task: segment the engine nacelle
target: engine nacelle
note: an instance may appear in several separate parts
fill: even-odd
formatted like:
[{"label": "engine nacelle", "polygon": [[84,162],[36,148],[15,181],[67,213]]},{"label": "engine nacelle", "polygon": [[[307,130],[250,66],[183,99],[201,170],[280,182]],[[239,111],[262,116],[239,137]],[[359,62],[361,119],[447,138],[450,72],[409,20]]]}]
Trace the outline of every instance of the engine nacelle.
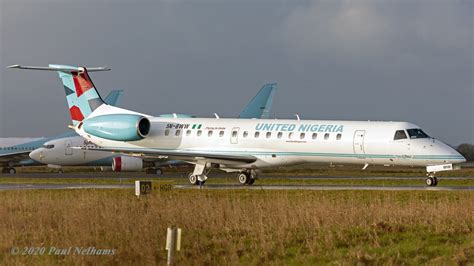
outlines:
[{"label": "engine nacelle", "polygon": [[144,165],[143,164],[143,160],[140,158],[121,156],[123,157],[117,157],[113,158],[112,163],[112,170],[118,172],[133,172],[142,171]]},{"label": "engine nacelle", "polygon": [[150,133],[151,123],[147,118],[140,115],[128,114],[113,114],[109,115],[104,115],[91,118],[84,121],[82,126],[85,132],[94,136],[106,139],[118,141],[136,141],[145,138]]}]

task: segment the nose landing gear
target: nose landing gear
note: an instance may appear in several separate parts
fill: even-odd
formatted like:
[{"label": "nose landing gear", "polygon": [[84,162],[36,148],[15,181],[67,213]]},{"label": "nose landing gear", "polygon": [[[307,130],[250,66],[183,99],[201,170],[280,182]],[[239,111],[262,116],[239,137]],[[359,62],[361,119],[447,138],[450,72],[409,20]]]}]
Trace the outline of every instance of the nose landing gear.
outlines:
[{"label": "nose landing gear", "polygon": [[202,184],[203,186],[207,179],[207,176],[205,175],[194,175],[193,173],[189,173],[188,178],[189,182],[193,185],[201,186]]},{"label": "nose landing gear", "polygon": [[436,177],[435,178],[435,174],[434,172],[432,173],[428,173],[428,177],[425,180],[426,185],[429,186],[436,186],[438,185],[438,181]]}]

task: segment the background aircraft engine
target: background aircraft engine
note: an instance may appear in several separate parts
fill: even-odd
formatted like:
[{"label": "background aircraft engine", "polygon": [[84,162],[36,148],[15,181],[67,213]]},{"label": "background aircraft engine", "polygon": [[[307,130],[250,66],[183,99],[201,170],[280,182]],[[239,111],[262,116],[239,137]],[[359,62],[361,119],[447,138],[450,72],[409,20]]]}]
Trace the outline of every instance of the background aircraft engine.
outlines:
[{"label": "background aircraft engine", "polygon": [[112,163],[112,170],[118,172],[133,172],[142,171],[144,164],[143,166],[143,161],[141,158],[129,157],[125,157],[121,156],[123,157],[117,157],[113,158]]},{"label": "background aircraft engine", "polygon": [[110,115],[103,115],[84,120],[82,127],[83,126],[85,132],[94,136],[106,139],[120,141],[135,141],[143,139],[150,133],[151,123],[147,118],[139,115],[127,114],[114,114]]}]

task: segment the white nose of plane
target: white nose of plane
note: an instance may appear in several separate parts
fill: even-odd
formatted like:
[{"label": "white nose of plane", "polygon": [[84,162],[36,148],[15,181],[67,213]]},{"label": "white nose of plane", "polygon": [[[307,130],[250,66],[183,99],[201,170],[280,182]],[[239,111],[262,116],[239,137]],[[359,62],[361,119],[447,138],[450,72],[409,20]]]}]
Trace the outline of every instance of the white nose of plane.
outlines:
[{"label": "white nose of plane", "polygon": [[466,160],[463,155],[460,154],[457,150],[446,144],[438,140],[434,140],[435,146],[435,150],[439,150],[439,154],[445,158],[445,162],[447,163],[458,164],[466,162]]},{"label": "white nose of plane", "polygon": [[29,153],[29,157],[35,161],[40,162],[42,162],[44,158],[43,149],[44,148],[38,148]]}]

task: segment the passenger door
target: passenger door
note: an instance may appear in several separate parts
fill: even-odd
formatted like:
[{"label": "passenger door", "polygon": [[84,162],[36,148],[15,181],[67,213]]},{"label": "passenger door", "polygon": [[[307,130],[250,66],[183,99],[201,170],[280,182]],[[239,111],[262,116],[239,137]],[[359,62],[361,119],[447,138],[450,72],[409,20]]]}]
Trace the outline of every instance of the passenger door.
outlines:
[{"label": "passenger door", "polygon": [[72,142],[71,140],[66,140],[65,143],[65,155],[73,155]]},{"label": "passenger door", "polygon": [[354,134],[353,144],[354,154],[359,155],[361,155],[357,157],[361,158],[365,158],[364,140],[365,136],[365,130],[356,130]]},{"label": "passenger door", "polygon": [[230,141],[232,145],[233,144],[237,144],[238,143],[238,139],[239,129],[241,128],[237,127],[233,127],[235,128],[232,128]]}]

